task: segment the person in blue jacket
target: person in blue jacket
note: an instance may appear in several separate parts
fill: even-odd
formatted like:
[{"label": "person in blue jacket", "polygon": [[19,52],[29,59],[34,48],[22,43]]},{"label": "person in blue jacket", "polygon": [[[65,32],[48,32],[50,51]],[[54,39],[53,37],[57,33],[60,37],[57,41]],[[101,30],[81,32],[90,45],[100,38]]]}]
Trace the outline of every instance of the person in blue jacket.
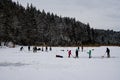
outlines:
[{"label": "person in blue jacket", "polygon": [[93,51],[89,50],[89,52],[86,52],[89,54],[89,58],[91,58],[91,52]]}]

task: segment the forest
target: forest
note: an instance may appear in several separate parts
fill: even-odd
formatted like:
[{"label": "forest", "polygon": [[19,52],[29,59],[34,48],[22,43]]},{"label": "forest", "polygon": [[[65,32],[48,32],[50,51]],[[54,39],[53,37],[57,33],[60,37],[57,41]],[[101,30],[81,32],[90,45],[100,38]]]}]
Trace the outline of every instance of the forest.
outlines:
[{"label": "forest", "polygon": [[86,24],[79,21],[74,18],[67,17],[63,17],[59,16],[58,15],[51,12],[46,12],[43,10],[38,10],[31,4],[27,4],[27,7],[23,7],[19,2],[14,2],[11,0],[0,0],[0,43],[3,42],[12,42],[19,45],[41,45],[60,46],[68,46],[87,45],[120,45],[120,31],[107,30],[105,30],[95,29],[91,28],[89,23]]}]

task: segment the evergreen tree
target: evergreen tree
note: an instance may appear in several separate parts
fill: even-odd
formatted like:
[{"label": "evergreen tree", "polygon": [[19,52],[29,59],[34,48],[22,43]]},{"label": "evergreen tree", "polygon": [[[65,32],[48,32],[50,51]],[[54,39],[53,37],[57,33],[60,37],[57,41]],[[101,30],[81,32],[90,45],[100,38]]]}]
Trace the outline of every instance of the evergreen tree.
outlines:
[{"label": "evergreen tree", "polygon": [[6,42],[11,41],[17,44],[26,45],[42,45],[42,47],[44,43],[51,46],[53,45],[57,46],[62,45],[62,46],[79,45],[80,43],[88,45],[89,44],[102,44],[106,45],[109,44],[120,45],[120,32],[116,32],[112,30],[104,30],[94,29],[90,27],[89,23],[85,24],[79,21],[76,21],[75,18],[65,17],[57,16],[56,14],[48,12],[45,12],[45,10],[39,11],[41,10],[37,10],[32,4],[27,4],[27,6],[26,8],[19,4],[19,2],[12,2],[12,0],[0,0],[0,42]]}]

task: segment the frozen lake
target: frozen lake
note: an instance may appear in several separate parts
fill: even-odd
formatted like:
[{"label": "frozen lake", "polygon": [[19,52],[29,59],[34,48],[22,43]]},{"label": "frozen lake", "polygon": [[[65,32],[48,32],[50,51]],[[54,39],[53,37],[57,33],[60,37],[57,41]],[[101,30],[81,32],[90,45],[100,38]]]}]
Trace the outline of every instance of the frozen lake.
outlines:
[{"label": "frozen lake", "polygon": [[[52,47],[52,51],[39,51],[35,53],[34,54],[31,48],[31,51],[28,51],[27,47],[25,45],[23,51],[20,51],[20,46],[15,47],[17,48],[5,48],[7,47],[0,48],[0,80],[120,80],[120,47],[114,46],[110,47],[109,45],[108,48],[109,48],[111,52],[110,51],[111,58],[107,58],[105,54],[105,56],[106,57],[102,57],[105,53],[106,49],[107,46],[97,47],[84,47],[83,53],[80,48],[79,54],[79,58],[72,58],[74,57],[68,58],[68,51],[66,50],[70,50],[72,51],[72,55],[75,56],[75,49],[78,47]],[[92,50],[92,57],[90,60],[88,57],[87,51]],[[64,57],[62,58],[56,58],[56,55],[60,55]]]}]

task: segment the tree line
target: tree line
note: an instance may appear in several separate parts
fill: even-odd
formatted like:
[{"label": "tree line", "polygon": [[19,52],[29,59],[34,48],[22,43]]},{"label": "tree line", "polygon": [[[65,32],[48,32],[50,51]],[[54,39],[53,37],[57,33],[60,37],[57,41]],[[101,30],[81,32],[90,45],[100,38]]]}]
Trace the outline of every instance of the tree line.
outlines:
[{"label": "tree line", "polygon": [[54,13],[46,12],[43,9],[42,11],[38,10],[31,4],[27,4],[27,7],[23,7],[19,2],[14,2],[11,0],[0,0],[0,42],[7,42],[11,41],[15,43],[15,44],[24,45],[43,45],[62,46],[69,46],[82,45],[80,44],[87,45],[97,45],[95,44],[102,45],[120,45],[120,32],[116,32],[112,30],[105,30],[95,29],[91,28],[89,23],[86,24],[76,20],[75,18],[66,17],[62,17],[55,14]]}]

